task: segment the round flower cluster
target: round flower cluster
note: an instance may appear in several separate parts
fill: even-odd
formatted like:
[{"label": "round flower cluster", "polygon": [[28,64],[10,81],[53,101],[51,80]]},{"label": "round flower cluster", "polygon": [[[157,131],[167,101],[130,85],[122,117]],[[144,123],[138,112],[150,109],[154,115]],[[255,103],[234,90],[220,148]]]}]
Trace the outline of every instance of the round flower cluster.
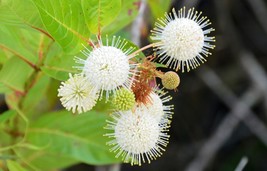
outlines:
[{"label": "round flower cluster", "polygon": [[115,92],[122,87],[130,89],[131,77],[135,74],[131,71],[135,66],[134,64],[130,64],[128,55],[132,52],[133,48],[125,49],[126,44],[127,44],[126,40],[121,40],[119,36],[117,39],[114,35],[110,44],[108,37],[106,39],[106,45],[103,45],[102,39],[98,40],[98,45],[94,45],[93,50],[87,49],[81,52],[88,58],[86,60],[76,57],[75,58],[76,62],[83,65],[81,66],[76,66],[76,68],[80,69],[84,74],[89,82],[92,84],[95,89],[99,90],[101,99],[104,91],[105,91],[107,101],[110,94]]},{"label": "round flower cluster", "polygon": [[[91,110],[99,100],[105,96],[105,101],[112,104],[113,111],[110,118],[107,122],[106,128],[108,132],[104,135],[111,139],[107,144],[111,146],[110,151],[116,153],[116,157],[121,157],[124,162],[131,163],[131,165],[140,165],[145,162],[149,163],[161,155],[168,143],[169,137],[168,133],[173,112],[173,105],[166,105],[171,99],[163,89],[159,89],[156,83],[156,78],[161,79],[162,86],[169,90],[176,90],[180,83],[180,79],[177,73],[173,71],[169,71],[165,73],[158,70],[157,65],[153,60],[159,58],[159,62],[177,71],[186,67],[188,72],[192,68],[196,68],[202,62],[206,61],[205,57],[211,54],[208,50],[216,47],[210,43],[215,41],[215,37],[210,37],[207,35],[215,29],[211,28],[205,28],[212,23],[205,17],[201,17],[202,12],[198,12],[193,9],[189,9],[187,13],[184,7],[178,13],[173,9],[172,13],[167,14],[156,23],[156,27],[152,31],[152,38],[155,42],[147,46],[135,51],[133,47],[128,47],[127,41],[114,36],[111,40],[107,37],[105,43],[99,36],[96,43],[90,42],[91,47],[81,51],[87,59],[76,57],[74,58],[78,66],[73,66],[81,71],[79,74],[69,74],[69,79],[61,84],[58,90],[58,95],[63,106],[68,110],[78,114]],[[134,58],[139,52],[153,46],[156,53],[143,59],[138,58]]]},{"label": "round flower cluster", "polygon": [[167,61],[166,65],[176,70],[182,69],[183,72],[185,66],[189,72],[191,67],[193,69],[200,65],[200,62],[204,62],[207,60],[203,57],[210,55],[209,49],[213,49],[215,46],[209,43],[215,41],[215,37],[208,37],[207,35],[216,29],[211,28],[207,28],[211,23],[207,17],[200,17],[202,13],[194,10],[194,8],[188,10],[187,15],[185,7],[176,13],[175,9],[172,10],[172,14],[165,14],[165,19],[161,18],[155,25],[157,26],[152,31],[151,39],[156,41],[155,45],[155,49],[161,62]]},{"label": "round flower cluster", "polygon": [[134,107],[135,103],[135,97],[134,93],[130,90],[123,88],[119,90],[118,90],[114,96],[112,100],[112,104],[113,104],[116,110],[121,111],[125,111],[130,110]]},{"label": "round flower cluster", "polygon": [[169,96],[163,97],[166,93],[161,93],[162,89],[158,93],[152,91],[149,96],[150,100],[150,103],[146,105],[142,104],[135,106],[134,110],[122,111],[116,112],[112,114],[112,120],[107,123],[106,129],[111,130],[111,132],[105,135],[113,139],[106,144],[112,146],[111,151],[117,153],[116,157],[122,157],[124,162],[128,163],[129,162],[133,165],[140,165],[145,162],[148,161],[149,164],[151,160],[153,160],[162,155],[162,152],[168,143],[169,135],[167,134],[170,122],[173,106],[167,106],[162,103],[169,101],[172,98]]},{"label": "round flower cluster", "polygon": [[82,74],[77,74],[73,76],[72,74],[68,74],[70,78],[65,82],[62,82],[62,83],[58,91],[58,96],[60,96],[60,102],[61,100],[63,106],[66,107],[67,110],[71,110],[74,114],[75,113],[76,109],[78,113],[87,112],[85,111],[91,110],[94,105],[96,104],[96,100],[98,99],[98,94],[91,84],[87,81],[86,77]]}]

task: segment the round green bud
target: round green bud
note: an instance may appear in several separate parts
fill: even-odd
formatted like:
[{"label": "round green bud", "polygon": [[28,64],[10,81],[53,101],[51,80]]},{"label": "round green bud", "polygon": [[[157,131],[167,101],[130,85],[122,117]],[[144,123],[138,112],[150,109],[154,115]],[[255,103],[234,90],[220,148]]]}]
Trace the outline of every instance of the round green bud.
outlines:
[{"label": "round green bud", "polygon": [[115,109],[117,110],[124,111],[129,110],[133,108],[135,104],[135,97],[134,93],[130,90],[124,88],[120,88],[122,89],[117,90],[115,94],[112,99],[112,103]]},{"label": "round green bud", "polygon": [[161,79],[162,83],[163,86],[167,89],[171,90],[175,89],[179,86],[180,82],[180,78],[179,78],[178,74],[172,71],[169,71],[167,72],[163,75]]}]

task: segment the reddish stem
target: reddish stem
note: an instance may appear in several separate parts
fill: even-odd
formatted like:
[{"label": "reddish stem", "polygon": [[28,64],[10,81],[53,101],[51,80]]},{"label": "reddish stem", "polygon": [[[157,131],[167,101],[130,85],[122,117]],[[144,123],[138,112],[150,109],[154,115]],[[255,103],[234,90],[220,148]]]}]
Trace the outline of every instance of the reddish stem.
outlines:
[{"label": "reddish stem", "polygon": [[147,45],[141,48],[129,55],[129,58],[133,57],[140,52],[144,51],[145,50],[154,46],[156,45],[153,43],[148,45]]},{"label": "reddish stem", "polygon": [[34,26],[30,25],[28,25],[34,29],[39,31],[44,34],[51,39],[54,40],[52,36],[50,34],[43,30]]},{"label": "reddish stem", "polygon": [[38,69],[35,64],[34,64],[29,61],[24,57],[19,54],[13,50],[6,47],[2,45],[0,45],[0,49],[1,48],[4,50],[6,50],[12,53],[17,56],[29,65],[35,70],[39,70]]}]

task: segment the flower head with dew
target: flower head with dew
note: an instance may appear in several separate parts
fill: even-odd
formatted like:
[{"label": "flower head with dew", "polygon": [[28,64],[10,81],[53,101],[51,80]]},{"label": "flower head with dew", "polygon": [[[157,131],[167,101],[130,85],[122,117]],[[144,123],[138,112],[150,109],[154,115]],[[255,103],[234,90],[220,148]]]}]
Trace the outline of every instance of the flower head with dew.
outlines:
[{"label": "flower head with dew", "polygon": [[90,110],[94,107],[99,96],[98,92],[92,87],[90,83],[84,75],[80,74],[74,74],[76,75],[69,74],[69,79],[66,81],[61,83],[61,84],[58,90],[58,96],[61,97],[60,100],[63,106],[69,111],[71,110],[74,114],[77,111],[79,114]]},{"label": "flower head with dew", "polygon": [[164,103],[168,102],[173,98],[169,95],[166,96],[167,92],[163,91],[162,89],[158,89],[154,88],[154,91],[149,94],[149,103],[143,104],[142,104],[139,106],[140,110],[143,110],[147,112],[152,115],[152,117],[156,119],[159,122],[163,122],[168,124],[168,123],[172,117],[173,111],[173,105],[165,105]]},{"label": "flower head with dew", "polygon": [[207,28],[211,23],[207,17],[200,17],[202,13],[194,10],[195,8],[189,9],[187,13],[185,7],[176,13],[175,9],[172,10],[173,13],[165,14],[165,18],[161,18],[155,25],[156,27],[152,30],[152,34],[151,39],[155,41],[155,49],[161,62],[166,62],[167,66],[176,70],[182,69],[183,73],[185,66],[189,72],[191,67],[193,69],[200,65],[200,62],[204,62],[207,60],[204,58],[211,54],[208,49],[212,49],[216,46],[209,44],[215,41],[215,37],[206,36],[215,29],[211,28]]},{"label": "flower head with dew", "polygon": [[77,68],[81,69],[84,74],[93,87],[101,91],[100,98],[105,90],[106,94],[106,100],[111,92],[115,93],[115,91],[121,87],[130,88],[131,78],[134,74],[133,69],[135,66],[135,64],[130,64],[128,59],[132,57],[128,56],[134,48],[125,49],[126,44],[127,44],[126,40],[121,40],[119,36],[117,39],[114,35],[110,43],[108,37],[107,38],[104,46],[101,37],[96,46],[95,44],[92,50],[87,49],[81,52],[88,58],[84,60],[80,58],[74,57],[77,63],[83,64],[83,66],[78,66]]},{"label": "flower head with dew", "polygon": [[148,110],[140,110],[138,107],[133,111],[117,112],[112,115],[113,121],[108,121],[106,128],[107,129],[114,131],[105,135],[113,139],[106,144],[113,146],[110,151],[117,153],[115,157],[122,157],[123,161],[127,163],[129,162],[133,165],[139,165],[139,166],[147,161],[150,163],[150,161],[162,155],[162,151],[165,151],[163,147],[167,147],[169,136],[166,132],[169,130],[164,125],[160,125],[158,121],[150,114]]}]

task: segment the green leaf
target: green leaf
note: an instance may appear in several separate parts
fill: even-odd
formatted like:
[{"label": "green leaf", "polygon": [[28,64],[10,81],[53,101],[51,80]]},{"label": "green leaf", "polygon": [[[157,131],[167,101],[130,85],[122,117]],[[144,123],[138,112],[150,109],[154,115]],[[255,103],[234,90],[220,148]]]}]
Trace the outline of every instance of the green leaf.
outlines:
[{"label": "green leaf", "polygon": [[0,82],[4,84],[7,87],[12,90],[14,90],[22,92],[24,91],[27,80],[29,79],[34,70],[28,64],[16,57],[12,57],[14,58],[9,59],[4,65],[1,71],[0,72]]},{"label": "green leaf", "polygon": [[79,115],[74,115],[69,112],[65,111],[52,112],[54,113],[45,114],[33,123],[28,130],[27,141],[32,144],[38,146],[48,146],[42,152],[41,154],[46,155],[46,153],[54,154],[55,155],[68,157],[76,160],[90,164],[94,164],[98,165],[103,164],[117,163],[118,159],[115,158],[113,154],[109,152],[109,147],[105,145],[108,140],[107,137],[102,136],[106,131],[102,128],[106,125],[105,121],[108,116],[102,113],[98,113],[93,111]]},{"label": "green leaf", "polygon": [[[4,160],[13,159],[17,159],[18,157],[14,155],[5,155],[1,154],[0,156],[0,160]],[[1,170],[0,169],[0,171],[1,171]]]},{"label": "green leaf", "polygon": [[17,152],[15,153],[18,154],[22,157],[23,157],[24,161],[26,161],[32,165],[35,169],[33,170],[46,170],[44,171],[59,169],[68,167],[75,164],[79,163],[79,161],[72,159],[74,158],[67,157],[63,155],[52,153],[49,152],[44,150],[31,150],[23,148],[24,149],[20,148],[21,149],[15,148],[17,149],[13,149]]},{"label": "green leaf", "polygon": [[[39,111],[43,110],[43,107],[47,107],[47,99],[45,99],[45,93],[50,93],[46,91],[48,87],[50,82],[50,78],[42,73],[39,73],[37,76],[37,80],[35,80],[35,83],[33,87],[28,91],[22,103],[22,110],[25,114],[26,112],[28,117],[31,114],[29,113],[40,114],[35,111]],[[42,103],[40,103],[41,101],[42,99]]]},{"label": "green leaf", "polygon": [[19,28],[14,27],[10,26],[1,25],[0,30],[0,48],[1,50],[10,52],[22,59],[22,60],[32,62],[30,63],[36,64],[38,59],[38,55],[39,43],[40,42],[42,38],[42,34],[38,32],[31,29],[31,30]]},{"label": "green leaf", "polygon": [[171,4],[171,0],[148,0],[148,3],[153,15],[154,19],[156,19],[162,17],[163,17],[165,12],[168,12],[168,8],[169,9]]},{"label": "green leaf", "polygon": [[118,15],[113,22],[108,25],[109,26],[104,27],[102,33],[103,35],[108,34],[112,34],[120,30],[132,22],[136,17],[138,13],[139,8],[140,0],[122,0],[122,4],[120,13]]},{"label": "green leaf", "polygon": [[60,82],[58,80],[52,79],[51,80],[49,86],[47,90],[46,96],[48,105],[48,108],[51,112],[51,109],[54,109],[58,104],[58,89],[60,85]]},{"label": "green leaf", "polygon": [[21,166],[21,165],[14,161],[10,160],[7,161],[7,166],[9,170],[10,171],[28,171]]},{"label": "green leaf", "polygon": [[11,89],[10,89],[2,83],[0,81],[0,93],[10,93],[11,91]]},{"label": "green leaf", "polygon": [[[10,145],[10,141],[11,142],[14,140],[12,136],[5,131],[0,131],[1,142],[0,143],[0,147],[3,148]],[[9,125],[0,125],[1,130],[5,130]],[[2,154],[0,155],[5,155],[3,154]],[[0,159],[1,161],[1,156]]]},{"label": "green leaf", "polygon": [[77,66],[77,65],[74,60],[74,56],[84,57],[83,56],[80,52],[76,55],[70,55],[66,54],[60,50],[58,45],[56,44],[54,44],[51,48],[44,62],[44,64],[41,68],[41,69],[44,73],[57,80],[59,80],[63,81],[68,79],[69,75],[69,73],[78,73],[77,69],[73,68],[73,66]]},{"label": "green leaf", "polygon": [[81,2],[85,17],[87,25],[92,33],[96,34],[105,26],[111,23],[119,13],[121,9],[121,0],[81,0]]},{"label": "green leaf", "polygon": [[1,124],[12,118],[12,117],[16,115],[16,111],[12,110],[9,110],[5,112],[0,115],[0,124]]},{"label": "green leaf", "polygon": [[0,71],[1,69],[1,65],[5,63],[9,58],[8,52],[7,54],[5,51],[1,51],[0,49]]},{"label": "green leaf", "polygon": [[58,42],[65,52],[70,53],[74,53],[78,52],[81,48],[81,43],[86,41],[90,34],[89,30],[87,29],[83,13],[80,2],[77,0],[32,0],[38,9],[43,22],[47,30],[54,39]]},{"label": "green leaf", "polygon": [[34,27],[43,28],[43,25],[37,9],[31,1],[32,0],[3,0],[5,1],[0,1],[0,23],[3,24],[8,25],[12,25],[18,27]]},{"label": "green leaf", "polygon": [[168,67],[164,64],[153,62],[157,68],[159,67],[163,68],[167,68]]}]

